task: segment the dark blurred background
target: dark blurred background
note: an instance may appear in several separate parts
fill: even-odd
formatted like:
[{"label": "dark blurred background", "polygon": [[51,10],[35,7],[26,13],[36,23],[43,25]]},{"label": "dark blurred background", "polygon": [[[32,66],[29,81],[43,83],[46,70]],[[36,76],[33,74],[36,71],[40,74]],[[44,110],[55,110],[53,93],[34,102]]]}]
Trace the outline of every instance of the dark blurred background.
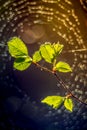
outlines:
[{"label": "dark blurred background", "polygon": [[[87,0],[18,0],[0,0],[0,130],[87,130],[87,106],[73,99],[74,105],[74,109],[72,113],[68,111],[62,106],[60,109],[54,110],[50,107],[40,102],[43,98],[49,95],[59,95],[63,96],[67,93],[52,75],[37,68],[33,65],[26,70],[21,72],[13,69],[13,63],[14,59],[10,55],[8,51],[7,43],[12,37],[17,36],[21,38],[25,43],[28,48],[30,56],[34,53],[34,51],[38,49],[41,44],[47,41],[52,43],[60,41],[59,42],[64,45],[64,49],[62,53],[58,59],[69,63],[74,72],[65,74],[61,73],[58,74],[60,77],[71,90],[73,94],[86,103],[87,103]],[[46,65],[42,60],[41,65]]]}]

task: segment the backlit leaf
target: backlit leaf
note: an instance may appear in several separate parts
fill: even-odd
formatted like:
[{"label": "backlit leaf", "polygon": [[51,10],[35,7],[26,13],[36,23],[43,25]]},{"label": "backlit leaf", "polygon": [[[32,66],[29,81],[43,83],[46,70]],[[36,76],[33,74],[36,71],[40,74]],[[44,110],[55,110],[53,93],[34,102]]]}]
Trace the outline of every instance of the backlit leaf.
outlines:
[{"label": "backlit leaf", "polygon": [[52,46],[54,49],[56,56],[60,54],[62,51],[64,46],[62,44],[56,43],[55,45],[55,42]]},{"label": "backlit leaf", "polygon": [[43,103],[49,104],[47,105],[51,106],[56,109],[60,107],[60,106],[63,102],[64,101],[64,97],[58,96],[48,96],[41,101]]},{"label": "backlit leaf", "polygon": [[66,109],[72,112],[73,111],[73,107],[74,107],[72,99],[68,98],[66,98],[64,102],[64,105]]},{"label": "backlit leaf", "polygon": [[28,51],[26,46],[25,45],[22,40],[17,37],[13,37],[9,42],[8,40],[8,46],[9,52],[11,55],[11,56],[16,58],[21,57],[26,57],[28,55]]},{"label": "backlit leaf", "polygon": [[41,53],[40,55],[40,51],[36,51],[33,55],[33,61],[35,62],[39,62],[42,58]]},{"label": "backlit leaf", "polygon": [[14,65],[13,65],[15,69],[22,71],[26,69],[30,66],[32,62],[31,58],[27,57],[26,59],[24,58],[18,58],[14,61]]},{"label": "backlit leaf", "polygon": [[62,61],[59,62],[55,65],[54,70],[56,70],[60,72],[66,72],[64,73],[68,72],[71,72],[72,70],[69,64],[65,62],[60,62]]},{"label": "backlit leaf", "polygon": [[55,55],[55,53],[54,49],[53,49],[51,44],[47,42],[47,43],[44,44],[40,46],[40,48],[41,54],[45,61],[49,63],[52,63]]}]

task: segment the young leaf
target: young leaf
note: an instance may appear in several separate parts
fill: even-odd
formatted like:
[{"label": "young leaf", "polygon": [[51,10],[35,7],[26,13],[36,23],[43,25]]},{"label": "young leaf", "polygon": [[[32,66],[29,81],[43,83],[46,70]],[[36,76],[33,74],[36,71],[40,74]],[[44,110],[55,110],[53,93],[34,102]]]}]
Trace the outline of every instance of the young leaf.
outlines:
[{"label": "young leaf", "polygon": [[25,45],[22,41],[22,40],[17,37],[13,37],[9,42],[8,40],[8,45],[9,53],[10,53],[12,57],[19,58],[20,57],[24,57],[28,56],[28,51],[26,46]]},{"label": "young leaf", "polygon": [[74,107],[72,99],[68,98],[66,98],[64,102],[64,105],[66,109],[72,112],[73,111],[73,107]]},{"label": "young leaf", "polygon": [[42,58],[41,53],[40,55],[40,51],[36,51],[33,55],[33,61],[35,62],[39,62]]},{"label": "young leaf", "polygon": [[14,65],[13,65],[15,69],[22,71],[26,69],[31,65],[32,61],[30,57],[25,58],[27,59],[23,58],[18,58],[14,61]]},{"label": "young leaf", "polygon": [[53,46],[56,56],[60,54],[62,52],[64,45],[57,43],[55,45],[55,43],[51,46]]},{"label": "young leaf", "polygon": [[59,108],[62,103],[63,103],[64,99],[64,97],[58,96],[48,96],[41,101],[43,103],[49,104],[48,105],[53,107],[55,109]]},{"label": "young leaf", "polygon": [[65,72],[66,73],[67,72],[71,72],[72,70],[68,63],[64,62],[60,62],[62,61],[59,62],[55,65],[53,69],[58,71],[61,72]]},{"label": "young leaf", "polygon": [[51,44],[48,42],[40,46],[40,48],[41,54],[45,61],[49,63],[52,63],[55,55],[55,53],[54,49],[53,49]]}]

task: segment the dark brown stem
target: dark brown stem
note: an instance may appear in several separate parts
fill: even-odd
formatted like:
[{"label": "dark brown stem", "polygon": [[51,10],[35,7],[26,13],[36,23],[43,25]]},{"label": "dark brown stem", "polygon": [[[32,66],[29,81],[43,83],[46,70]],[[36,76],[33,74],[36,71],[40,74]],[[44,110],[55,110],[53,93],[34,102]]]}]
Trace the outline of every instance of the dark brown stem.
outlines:
[{"label": "dark brown stem", "polygon": [[66,87],[65,83],[61,80],[56,72],[57,71],[53,71],[47,68],[42,66],[39,64],[35,62],[33,62],[36,66],[42,70],[49,72],[55,76],[57,80],[62,86],[65,90],[66,89],[67,92],[69,93],[66,97],[69,95],[71,95],[68,97],[73,97],[74,98],[79,102],[83,103],[83,104],[87,105],[87,103],[84,102],[74,95],[69,88]]},{"label": "dark brown stem", "polygon": [[66,90],[69,94],[70,96],[71,94],[70,98],[72,96],[74,98],[78,101],[86,105],[87,105],[87,103],[85,103],[85,102],[81,100],[72,93],[70,89],[66,87],[65,83],[59,78],[56,72],[54,72],[54,74],[58,81],[62,86],[65,90],[66,88]]},{"label": "dark brown stem", "polygon": [[47,68],[42,66],[39,64],[35,62],[32,63],[34,64],[39,68],[42,70],[52,73],[54,72],[52,71],[51,70]]}]

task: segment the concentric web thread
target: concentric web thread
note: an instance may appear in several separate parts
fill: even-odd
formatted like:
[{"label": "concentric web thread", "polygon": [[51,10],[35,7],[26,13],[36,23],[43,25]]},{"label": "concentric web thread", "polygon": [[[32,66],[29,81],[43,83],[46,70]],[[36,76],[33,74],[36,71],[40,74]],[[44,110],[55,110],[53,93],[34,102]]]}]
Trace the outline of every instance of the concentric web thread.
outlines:
[{"label": "concentric web thread", "polygon": [[[79,14],[77,11],[75,4],[77,4],[77,2],[75,3],[71,0],[36,0],[38,1],[32,0],[19,0],[21,1],[13,0],[9,0],[5,2],[1,0],[0,3],[0,49],[2,61],[1,68],[2,66],[1,73],[6,70],[6,66],[7,62],[11,60],[11,57],[8,57],[7,41],[12,37],[14,36],[18,36],[22,38],[22,40],[24,40],[27,45],[30,44],[37,44],[37,45],[41,44],[46,41],[52,42],[56,42],[58,41],[63,44],[64,44],[64,49],[62,59],[63,57],[63,60],[69,62],[73,69],[73,71],[67,79],[67,74],[64,79],[67,85],[67,87],[71,87],[72,90],[74,94],[81,98],[86,102],[87,92],[87,79],[87,40],[86,38],[87,32],[83,30],[85,30],[86,26],[84,23],[84,25],[82,24],[85,19],[85,16],[83,12],[79,2],[78,3]],[[38,31],[41,31],[41,36],[40,34]],[[83,19],[82,21],[81,17],[82,15]]]}]

